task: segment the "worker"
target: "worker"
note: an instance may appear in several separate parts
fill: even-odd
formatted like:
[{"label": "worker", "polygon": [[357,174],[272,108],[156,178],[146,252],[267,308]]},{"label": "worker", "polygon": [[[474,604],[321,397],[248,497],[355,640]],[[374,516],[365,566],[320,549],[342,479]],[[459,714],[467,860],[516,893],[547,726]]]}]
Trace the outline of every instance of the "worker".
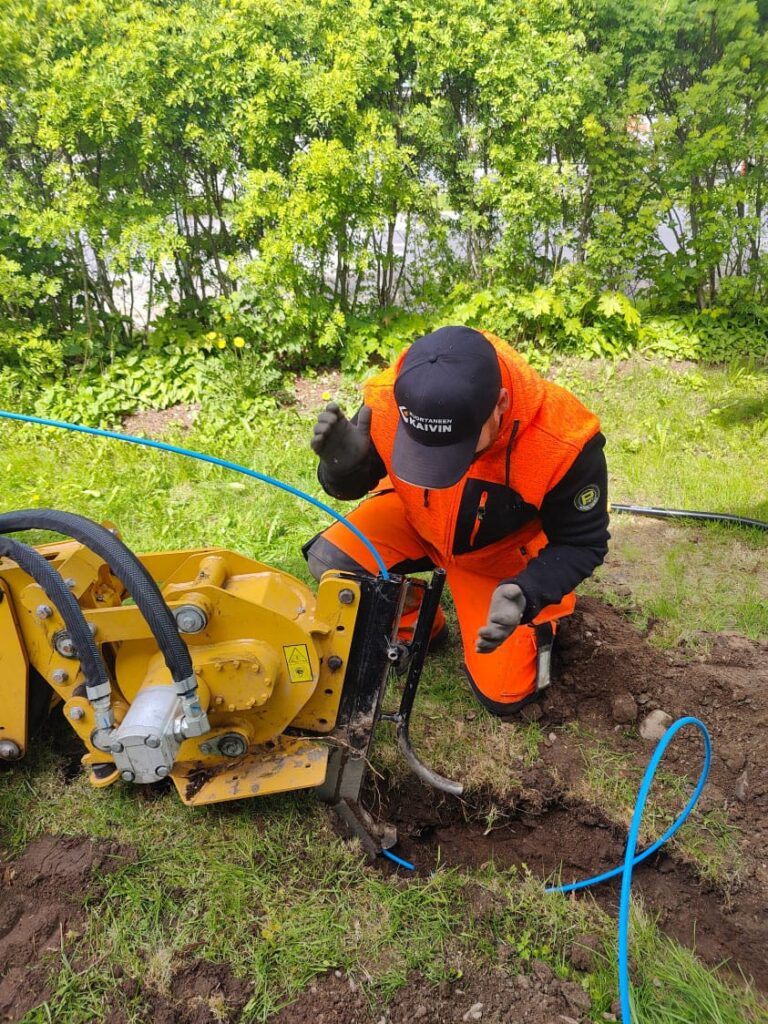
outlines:
[{"label": "worker", "polygon": [[[364,403],[351,420],[331,401],[317,419],[310,445],[319,458],[318,478],[326,493],[345,501],[367,497],[348,518],[376,547],[389,571],[405,574],[443,567],[453,597],[463,644],[463,667],[474,694],[489,712],[506,719],[537,699],[550,684],[550,655],[558,622],[575,608],[574,588],[601,564],[607,552],[608,526],[605,442],[598,419],[565,389],[541,378],[516,351],[491,333],[449,325],[417,339],[393,364],[364,385]],[[377,566],[368,548],[342,524],[335,523],[303,547],[311,573],[318,579],[329,569],[376,573]],[[400,621],[404,636],[412,631],[419,609],[411,607]],[[436,640],[445,634],[445,616],[439,609],[432,635]]]}]

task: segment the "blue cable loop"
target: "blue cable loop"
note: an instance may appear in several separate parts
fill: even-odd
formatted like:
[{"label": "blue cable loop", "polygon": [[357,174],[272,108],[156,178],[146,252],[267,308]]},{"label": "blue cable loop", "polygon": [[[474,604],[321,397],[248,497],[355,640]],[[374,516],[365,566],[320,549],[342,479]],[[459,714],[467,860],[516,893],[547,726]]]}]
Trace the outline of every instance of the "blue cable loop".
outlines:
[{"label": "blue cable loop", "polygon": [[[621,1011],[624,1024],[633,1024],[630,997],[628,937],[632,869],[651,856],[678,831],[696,804],[707,779],[711,761],[711,740],[706,726],[696,717],[686,716],[673,723],[659,742],[646,769],[639,791],[627,840],[623,865],[596,876],[563,886],[547,888],[546,893],[567,893],[595,885],[621,875],[622,879],[619,913],[618,964]],[[659,764],[669,744],[679,730],[687,725],[694,725],[702,733],[705,749],[705,759],[699,781],[683,811],[661,837],[640,854],[636,855],[637,840],[645,806]],[[325,512],[344,525],[362,541],[374,557],[385,579],[390,577],[381,556],[369,540],[359,529],[329,506],[300,490],[269,476],[224,459],[169,444],[106,430],[0,410],[0,418],[52,427],[124,441],[192,458],[238,472],[283,490],[306,501]],[[415,866],[386,849],[382,854],[393,862],[409,870],[415,870]]]},{"label": "blue cable loop", "polygon": [[[673,723],[660,740],[645,771],[636,802],[626,844],[624,862],[622,866],[591,878],[567,885],[546,889],[548,893],[566,893],[600,883],[621,874],[622,878],[619,911],[618,934],[618,965],[621,1012],[624,1024],[633,1024],[630,997],[629,960],[628,940],[631,884],[633,868],[656,852],[679,828],[687,818],[697,801],[708,776],[711,760],[711,739],[706,727],[698,718],[686,716]],[[644,809],[659,764],[669,744],[679,730],[688,725],[693,725],[701,732],[705,750],[704,762],[698,783],[684,809],[670,828],[654,843],[640,854],[636,855],[637,842]]]},{"label": "blue cable loop", "polygon": [[373,556],[384,579],[389,579],[389,573],[380,554],[369,539],[352,523],[325,503],[290,485],[269,476],[227,460],[166,443],[102,429],[0,410],[0,418],[58,428],[122,441],[181,455],[222,467],[253,478],[294,495],[323,511],[345,526],[363,543]]}]

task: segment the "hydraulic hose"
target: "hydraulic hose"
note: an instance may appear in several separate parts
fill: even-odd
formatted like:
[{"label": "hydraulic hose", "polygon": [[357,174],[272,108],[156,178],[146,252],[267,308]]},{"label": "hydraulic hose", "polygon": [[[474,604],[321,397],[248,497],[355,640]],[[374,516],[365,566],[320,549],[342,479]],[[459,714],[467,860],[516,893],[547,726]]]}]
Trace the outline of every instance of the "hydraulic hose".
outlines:
[{"label": "hydraulic hose", "polygon": [[640,506],[636,505],[611,503],[609,511],[665,519],[680,518],[708,522],[717,522],[728,523],[746,527],[768,530],[768,522],[746,517],[730,514]]},{"label": "hydraulic hose", "polygon": [[151,629],[175,683],[185,684],[184,693],[196,688],[192,663],[188,649],[179,635],[176,622],[156,583],[140,560],[117,536],[101,525],[83,516],[52,509],[28,509],[0,514],[0,535],[32,529],[49,530],[75,539],[104,559],[111,572],[124,585]]},{"label": "hydraulic hose", "polygon": [[[39,552],[27,545],[10,538],[0,536],[0,555],[9,557],[40,586],[48,598],[60,613],[71,638],[85,678],[86,692],[96,714],[97,729],[109,729],[115,724],[110,704],[111,686],[101,657],[81,608],[58,572]],[[50,616],[50,608],[44,614]]]}]

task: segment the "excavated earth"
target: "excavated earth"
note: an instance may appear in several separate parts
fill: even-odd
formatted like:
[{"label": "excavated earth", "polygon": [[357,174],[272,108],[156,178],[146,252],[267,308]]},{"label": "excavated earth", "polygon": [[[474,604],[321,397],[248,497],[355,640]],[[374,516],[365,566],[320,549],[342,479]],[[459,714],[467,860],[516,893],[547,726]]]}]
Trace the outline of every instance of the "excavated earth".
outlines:
[{"label": "excavated earth", "polygon": [[[559,632],[554,686],[539,708],[544,740],[536,767],[511,766],[521,782],[500,800],[498,794],[472,794],[462,801],[439,797],[413,780],[397,788],[380,783],[367,797],[372,811],[398,825],[400,854],[415,863],[417,876],[429,874],[436,866],[523,865],[544,878],[559,871],[564,883],[621,863],[625,832],[595,807],[574,796],[585,766],[580,739],[565,727],[572,722],[644,767],[656,743],[641,738],[636,727],[652,710],[661,709],[674,718],[692,714],[704,720],[713,738],[713,766],[701,802],[705,809],[720,808],[740,833],[740,868],[725,888],[704,879],[672,848],[636,869],[634,887],[667,932],[696,950],[705,962],[752,977],[758,989],[768,994],[768,760],[764,754],[768,722],[768,645],[721,633],[707,638],[707,654],[691,659],[684,651],[661,654],[619,612],[586,598]],[[18,860],[0,860],[0,1020],[17,1020],[48,997],[49,953],[75,948],[85,917],[83,898],[97,889],[100,878],[132,857],[130,849],[80,838],[44,837],[32,843]],[[475,972],[468,968],[459,981],[435,985],[415,973],[384,1011],[373,1006],[363,988],[337,970],[316,978],[299,998],[269,1019],[277,1024],[403,1024],[407,1021],[554,1024],[588,1021],[589,998],[577,983],[558,980],[545,963],[534,962],[524,976],[510,977],[502,971]],[[114,974],[121,993],[108,1024],[125,1024],[121,1006],[141,1007],[143,1018],[166,1024],[209,1024],[238,1021],[253,986],[234,978],[224,966],[192,960],[176,966],[168,996],[143,988],[137,980]],[[702,742],[694,730],[684,730],[671,745],[664,766],[693,783],[701,770]],[[590,890],[607,911],[615,913],[618,901],[617,882]],[[583,950],[571,956],[576,969],[589,969]],[[370,870],[405,873],[384,860]],[[497,817],[488,833],[488,809],[493,804]],[[637,719],[626,721],[634,707]]]}]

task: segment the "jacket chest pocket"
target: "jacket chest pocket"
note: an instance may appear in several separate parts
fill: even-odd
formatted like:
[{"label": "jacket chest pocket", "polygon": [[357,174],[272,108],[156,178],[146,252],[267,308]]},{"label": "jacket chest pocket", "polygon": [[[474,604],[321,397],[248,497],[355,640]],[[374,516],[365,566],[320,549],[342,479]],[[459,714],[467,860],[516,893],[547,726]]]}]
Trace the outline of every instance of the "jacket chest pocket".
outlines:
[{"label": "jacket chest pocket", "polygon": [[481,480],[469,479],[466,483],[459,506],[453,544],[453,553],[457,555],[480,549],[496,542],[513,533],[532,520],[538,518],[538,508],[524,501],[518,493],[502,484]]}]

